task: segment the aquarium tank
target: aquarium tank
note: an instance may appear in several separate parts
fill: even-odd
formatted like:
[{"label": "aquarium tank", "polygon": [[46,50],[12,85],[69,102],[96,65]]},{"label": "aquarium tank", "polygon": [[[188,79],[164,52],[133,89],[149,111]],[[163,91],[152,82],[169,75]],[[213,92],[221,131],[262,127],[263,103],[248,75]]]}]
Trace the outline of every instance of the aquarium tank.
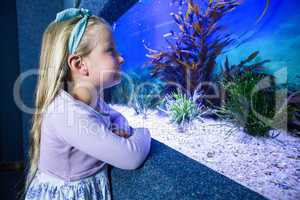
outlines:
[{"label": "aquarium tank", "polygon": [[[147,108],[161,107],[163,103],[160,99],[179,89],[195,100],[197,104],[203,104],[222,108],[214,115],[238,119],[238,124],[243,125],[248,124],[249,112],[249,106],[266,121],[266,117],[275,116],[269,124],[257,130],[250,128],[249,132],[263,131],[262,136],[272,126],[283,127],[284,123],[280,119],[287,121],[298,116],[294,104],[284,103],[289,97],[293,97],[299,87],[300,70],[299,61],[299,37],[300,32],[297,26],[300,16],[294,10],[299,7],[299,1],[267,0],[224,1],[207,0],[203,1],[169,0],[164,1],[156,0],[141,0],[136,3],[112,25],[118,50],[126,60],[122,67],[123,81],[120,85],[112,89],[112,103],[125,103],[134,107],[136,113],[145,113]],[[243,95],[246,100],[254,89],[248,85],[242,86],[236,81],[241,78],[240,83],[252,78],[257,79],[252,84],[260,87],[252,102],[243,102],[237,96]],[[266,101],[273,102],[269,108],[262,105]],[[249,127],[256,127],[251,116]],[[227,86],[233,83],[238,86],[236,88]],[[237,92],[242,89],[244,94]],[[244,78],[245,73],[250,77]],[[238,108],[241,104],[245,107]],[[133,85],[139,85],[138,89]],[[290,110],[289,114],[283,114]],[[238,102],[231,102],[238,99]],[[120,96],[120,92],[125,95]]]},{"label": "aquarium tank", "polygon": [[[141,117],[154,133],[154,137],[171,146],[181,146],[175,150],[184,151],[197,160],[223,172],[235,180],[239,180],[255,190],[271,199],[291,199],[299,197],[299,165],[298,156],[287,159],[282,157],[282,163],[294,162],[289,169],[284,167],[285,172],[278,172],[277,154],[280,148],[290,149],[281,155],[299,154],[299,151],[300,121],[299,85],[300,77],[300,29],[298,25],[300,17],[297,11],[300,7],[299,1],[295,0],[139,0],[112,25],[118,50],[125,59],[122,69],[123,78],[120,84],[111,89],[111,103],[122,107],[134,124],[140,124]],[[234,166],[228,167],[226,163],[211,164],[205,158],[215,158],[218,150],[222,152],[223,144],[228,148],[236,148],[245,153],[249,160],[241,160]],[[255,162],[257,166],[248,168],[255,174],[246,181],[243,170],[248,162]],[[242,140],[247,139],[258,142],[253,146],[244,141],[245,146],[233,140]],[[218,147],[212,151],[206,150],[216,145],[208,141],[213,137]],[[190,142],[189,145],[179,142],[171,137]],[[276,156],[267,158],[271,153],[274,148]],[[292,174],[296,181],[287,178],[288,174]],[[165,118],[173,126],[163,124]],[[207,154],[203,155],[199,152],[202,147]],[[256,170],[263,172],[258,179]],[[285,144],[279,148],[275,141]],[[276,192],[272,193],[270,187],[276,187]],[[255,150],[263,146],[265,151]],[[277,167],[269,167],[274,162]],[[210,128],[212,119],[214,128]],[[235,172],[240,175],[228,175]],[[218,122],[223,125],[217,127]],[[197,156],[191,152],[198,152]],[[218,156],[227,156],[222,153]],[[287,144],[291,138],[292,143]]]}]

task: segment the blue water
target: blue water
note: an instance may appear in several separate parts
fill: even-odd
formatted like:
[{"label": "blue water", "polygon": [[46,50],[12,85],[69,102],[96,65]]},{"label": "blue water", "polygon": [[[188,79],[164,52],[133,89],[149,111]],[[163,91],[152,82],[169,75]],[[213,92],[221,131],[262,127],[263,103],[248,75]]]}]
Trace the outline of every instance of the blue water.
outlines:
[{"label": "blue water", "polygon": [[[220,22],[225,25],[236,40],[236,43],[226,50],[217,60],[218,67],[224,61],[224,57],[228,55],[230,63],[237,63],[254,51],[259,50],[260,54],[255,61],[269,59],[272,61],[265,65],[268,71],[276,76],[278,83],[282,82],[297,83],[296,75],[300,75],[300,29],[299,25],[300,19],[300,2],[297,0],[243,0],[241,5],[235,10],[231,12]],[[162,49],[167,47],[163,35],[171,30],[178,30],[173,20],[170,15],[170,12],[177,12],[180,8],[177,4],[172,3],[172,0],[140,0],[118,20],[114,26],[114,31],[116,42],[118,49],[125,58],[124,71],[132,71],[139,72],[145,70],[142,68],[149,59],[145,55],[149,52],[145,49],[144,44],[153,49]],[[181,8],[184,13],[185,5]],[[194,1],[198,3],[204,1]]]}]

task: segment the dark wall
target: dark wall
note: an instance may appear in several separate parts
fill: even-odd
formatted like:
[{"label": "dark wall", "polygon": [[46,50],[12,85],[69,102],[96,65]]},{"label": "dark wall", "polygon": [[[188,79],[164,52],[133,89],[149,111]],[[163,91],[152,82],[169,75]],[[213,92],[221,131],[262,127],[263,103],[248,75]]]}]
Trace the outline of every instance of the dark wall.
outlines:
[{"label": "dark wall", "polygon": [[0,110],[1,108],[0,117],[0,193],[1,199],[8,200],[12,200],[16,199],[16,194],[20,190],[22,183],[22,171],[13,171],[6,169],[14,168],[23,161],[22,130],[22,118],[21,113],[15,103],[13,93],[14,84],[19,74],[20,70],[19,62],[18,41],[17,23],[16,2],[12,0],[1,0],[0,27],[1,27],[0,36],[0,42],[1,46],[0,50],[1,70],[1,76],[0,81],[1,87]]},{"label": "dark wall", "polygon": [[[45,0],[17,0],[16,3],[17,12],[19,43],[20,73],[30,72],[30,70],[35,70],[35,73],[38,68],[39,57],[42,38],[42,35],[45,29],[50,22],[55,19],[56,13],[62,10],[64,4],[63,0],[57,0],[53,1]],[[22,100],[27,107],[33,108],[34,102],[34,95],[36,84],[37,75],[32,75],[25,79],[21,86]],[[23,130],[24,150],[26,155],[28,147],[28,136],[31,125],[31,121],[32,113],[25,112],[24,107],[22,111],[23,126]]]},{"label": "dark wall", "polygon": [[19,74],[19,64],[18,41],[17,24],[16,9],[16,5],[15,1],[6,0],[3,2],[1,2],[2,12],[1,10],[0,24],[1,28],[0,35],[0,42],[1,46],[0,50],[1,70],[1,76],[0,81],[1,87],[0,110],[1,108],[0,117],[0,161],[15,161],[23,159],[22,152],[22,126],[21,113],[14,102],[13,91],[14,84]]},{"label": "dark wall", "polygon": [[92,11],[93,14],[100,16],[107,20],[110,24],[114,22],[126,12],[129,8],[135,4],[139,0],[128,0],[124,1],[120,0],[81,0],[80,3],[80,7],[86,8]]}]

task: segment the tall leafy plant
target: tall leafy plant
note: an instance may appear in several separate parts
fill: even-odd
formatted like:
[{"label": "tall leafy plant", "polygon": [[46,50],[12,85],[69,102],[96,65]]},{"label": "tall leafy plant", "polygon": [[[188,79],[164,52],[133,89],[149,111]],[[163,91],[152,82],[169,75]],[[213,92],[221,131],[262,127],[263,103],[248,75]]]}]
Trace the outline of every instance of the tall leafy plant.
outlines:
[{"label": "tall leafy plant", "polygon": [[233,40],[230,34],[225,30],[224,26],[220,24],[220,20],[229,12],[236,8],[239,4],[239,0],[223,1],[217,1],[207,0],[206,8],[200,9],[200,5],[193,2],[193,0],[186,0],[188,8],[184,14],[182,12],[170,13],[178,27],[178,31],[172,31],[164,35],[166,41],[168,45],[167,50],[154,50],[146,47],[149,51],[148,57],[150,58],[150,63],[152,67],[151,75],[157,77],[168,84],[166,84],[165,92],[168,93],[175,90],[178,86],[189,96],[199,89],[201,92],[208,91],[206,87],[198,89],[199,83],[210,80],[212,73],[216,64],[216,58],[221,54],[225,47],[229,46]]}]

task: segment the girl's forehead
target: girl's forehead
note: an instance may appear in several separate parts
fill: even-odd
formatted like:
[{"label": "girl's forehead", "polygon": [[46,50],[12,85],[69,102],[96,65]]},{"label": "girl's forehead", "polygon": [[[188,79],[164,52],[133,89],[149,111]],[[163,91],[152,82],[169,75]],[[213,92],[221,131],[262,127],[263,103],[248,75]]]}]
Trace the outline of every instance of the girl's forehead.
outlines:
[{"label": "girl's forehead", "polygon": [[103,43],[105,42],[106,43],[110,43],[112,42],[113,44],[113,35],[111,30],[107,27],[103,25],[102,27],[101,25],[101,27],[98,32],[97,31],[99,41]]},{"label": "girl's forehead", "polygon": [[114,43],[108,40],[100,40],[102,41],[98,41],[94,49],[96,50],[94,51],[103,52],[109,49],[114,47]]},{"label": "girl's forehead", "polygon": [[112,45],[114,45],[113,36],[112,32],[109,26],[104,24],[98,24],[89,28],[86,34],[89,41],[88,42],[93,46],[95,46],[92,48],[96,50],[94,51],[102,51],[107,49],[108,48]]}]

